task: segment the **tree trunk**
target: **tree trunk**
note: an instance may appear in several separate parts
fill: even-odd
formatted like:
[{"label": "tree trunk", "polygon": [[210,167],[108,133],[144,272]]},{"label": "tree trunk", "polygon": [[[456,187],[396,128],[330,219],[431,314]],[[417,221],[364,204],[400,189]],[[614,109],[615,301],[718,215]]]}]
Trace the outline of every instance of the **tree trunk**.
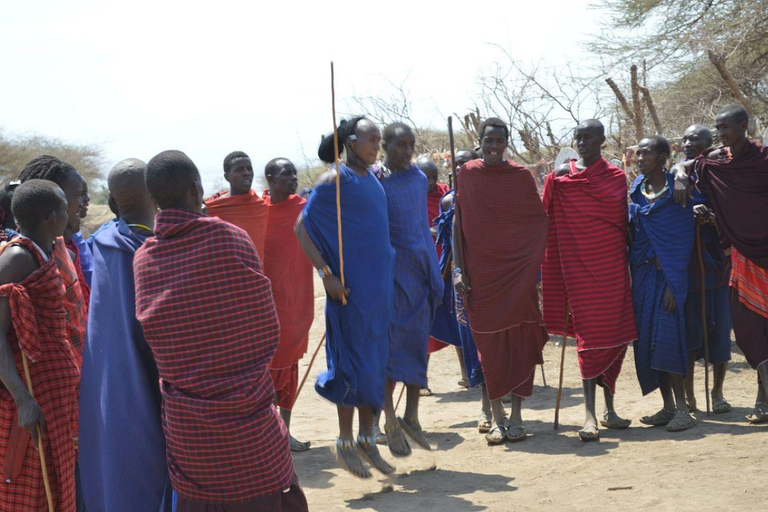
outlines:
[{"label": "tree trunk", "polygon": [[656,135],[663,135],[663,129],[656,109],[654,104],[649,90],[645,87],[640,88],[647,106],[651,114],[656,130]]},{"label": "tree trunk", "polygon": [[644,137],[644,129],[643,122],[642,105],[640,101],[640,87],[638,81],[638,70],[636,65],[631,65],[631,83],[633,107],[634,113],[633,112],[636,136],[638,141]]},{"label": "tree trunk", "polygon": [[750,136],[756,136],[756,120],[754,110],[748,98],[741,91],[736,80],[726,65],[726,61],[724,56],[716,53],[710,49],[708,52],[708,57],[728,86],[733,96],[746,110],[749,117],[749,132]]}]

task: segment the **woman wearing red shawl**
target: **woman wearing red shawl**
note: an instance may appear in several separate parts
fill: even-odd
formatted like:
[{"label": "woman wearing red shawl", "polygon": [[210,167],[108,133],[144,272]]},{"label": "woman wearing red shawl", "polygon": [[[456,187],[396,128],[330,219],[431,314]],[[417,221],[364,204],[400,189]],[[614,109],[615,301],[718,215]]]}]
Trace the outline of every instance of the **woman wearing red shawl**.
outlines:
[{"label": "woman wearing red shawl", "polygon": [[254,173],[251,161],[246,153],[239,151],[235,151],[226,156],[224,162],[224,176],[230,185],[230,190],[217,193],[205,201],[206,210],[208,215],[220,218],[246,231],[250,237],[262,262],[264,261],[265,238],[267,227],[269,210],[266,202],[251,189]]},{"label": "woman wearing red shawl", "polygon": [[[0,379],[3,384],[0,394],[0,452],[3,458],[4,483],[0,488],[0,510],[37,512],[48,508],[40,457],[37,447],[38,428],[44,432],[43,443],[48,476],[55,510],[71,512],[75,510],[75,449],[72,437],[77,414],[77,389],[80,373],[72,347],[66,337],[66,316],[63,306],[65,290],[52,257],[54,239],[62,233],[67,223],[67,202],[61,189],[50,181],[28,180],[15,191],[12,209],[20,227],[21,235],[0,246]],[[28,360],[31,388],[27,389],[23,358]]]},{"label": "woman wearing red shawl", "polygon": [[731,303],[736,341],[749,363],[758,373],[758,392],[753,414],[747,418],[752,423],[768,423],[768,223],[765,219],[768,211],[768,149],[750,142],[746,137],[749,118],[744,108],[738,105],[729,105],[722,109],[715,118],[718,139],[723,143],[723,148],[708,151],[693,161],[679,164],[675,167],[676,181],[676,198],[683,203],[687,200],[690,181],[686,173],[688,168],[692,166],[702,192],[708,195],[720,231],[732,246]]},{"label": "woman wearing red shawl", "polygon": [[[291,414],[298,386],[298,362],[307,351],[308,336],[314,317],[313,267],[304,253],[294,233],[295,224],[307,201],[295,194],[298,184],[296,167],[289,159],[277,158],[267,163],[264,173],[270,189],[262,195],[269,208],[269,220],[266,233],[265,244],[264,273],[271,280],[273,294],[281,329],[277,351],[269,367],[277,395],[277,404],[286,427],[290,429]],[[301,442],[290,436],[291,451],[302,452],[310,448],[310,442]]]},{"label": "woman wearing red shawl", "polygon": [[163,427],[171,482],[178,495],[177,512],[218,511],[307,511],[306,500],[295,475],[290,453],[288,433],[274,406],[274,389],[268,370],[279,340],[279,325],[268,280],[265,276],[253,245],[244,231],[217,218],[201,215],[202,191],[198,169],[184,153],[165,150],[147,164],[146,181],[148,191],[160,208],[155,224],[155,237],[148,238],[135,254],[136,315],[155,358],[161,383]]},{"label": "woman wearing red shawl", "polygon": [[[538,305],[537,280],[545,248],[549,221],[540,200],[533,177],[527,169],[513,162],[503,160],[510,133],[506,124],[496,117],[484,120],[480,128],[483,159],[473,160],[462,167],[455,199],[454,238],[455,278],[457,282],[457,292],[464,295],[470,327],[479,352],[486,386],[491,403],[493,426],[485,436],[489,444],[502,444],[505,440],[520,441],[527,437],[521,415],[522,399],[531,395],[536,365],[542,363],[542,349],[548,338]],[[501,398],[508,393],[512,393],[512,415],[507,425]]]},{"label": "woman wearing red shawl", "polygon": [[544,320],[550,333],[576,337],[579,365],[583,381],[586,415],[585,427],[578,433],[583,441],[597,440],[599,433],[595,411],[596,384],[604,388],[606,407],[601,425],[610,428],[627,428],[631,422],[618,417],[613,407],[615,386],[628,345],[637,339],[628,266],[627,242],[628,222],[627,180],[623,171],[601,157],[601,146],[605,139],[603,124],[596,119],[580,123],[575,132],[577,147],[582,160],[578,162],[572,161],[547,176],[543,193],[544,206],[550,218],[549,235],[542,271],[543,311]]}]

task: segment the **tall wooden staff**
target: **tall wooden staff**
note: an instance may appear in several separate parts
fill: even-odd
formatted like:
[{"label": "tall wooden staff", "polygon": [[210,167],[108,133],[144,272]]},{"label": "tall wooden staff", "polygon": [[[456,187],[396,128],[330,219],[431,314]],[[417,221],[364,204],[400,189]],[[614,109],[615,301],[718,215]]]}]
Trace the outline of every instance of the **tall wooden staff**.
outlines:
[{"label": "tall wooden staff", "polygon": [[701,292],[701,310],[703,334],[703,341],[705,369],[705,383],[706,407],[707,417],[710,413],[709,374],[709,360],[708,337],[708,329],[706,315],[706,288],[705,277],[706,279],[703,257],[701,237],[700,227],[697,223],[696,228],[696,243],[698,256],[698,260],[700,268]]},{"label": "tall wooden staff", "polygon": [[[341,205],[340,194],[340,176],[341,174],[339,162],[340,156],[335,106],[335,85],[334,66],[331,60],[331,81],[332,103],[333,129],[334,152],[336,172],[335,184],[336,188],[337,224],[339,252],[339,266],[340,280],[343,288],[346,289],[345,285],[344,264],[343,250],[342,227]],[[346,306],[347,302],[345,295],[342,293],[342,304]]]},{"label": "tall wooden staff", "polygon": [[[49,512],[54,512],[54,506],[47,468],[43,439],[41,428],[40,429],[39,423],[36,427],[37,431],[37,447],[41,464],[42,476],[47,499]],[[34,400],[34,394],[27,356],[22,352],[22,361],[28,390]]]},{"label": "tall wooden staff", "polygon": [[559,378],[558,392],[556,402],[554,425],[554,429],[558,431],[559,425],[559,415],[562,392],[564,375],[564,359],[566,350],[568,329],[570,314],[570,306],[568,302],[566,302],[566,316],[561,351],[561,360]]}]

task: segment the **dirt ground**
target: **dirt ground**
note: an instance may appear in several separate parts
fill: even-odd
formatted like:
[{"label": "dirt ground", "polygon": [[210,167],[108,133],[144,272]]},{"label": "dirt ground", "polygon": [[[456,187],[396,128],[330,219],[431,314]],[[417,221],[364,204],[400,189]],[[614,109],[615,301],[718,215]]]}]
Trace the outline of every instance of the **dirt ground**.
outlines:
[{"label": "dirt ground", "polygon": [[[322,349],[293,412],[292,431],[300,440],[312,440],[311,451],[294,455],[295,466],[312,511],[360,510],[365,511],[448,511],[645,509],[668,510],[765,510],[768,499],[768,475],[764,461],[768,448],[768,426],[750,426],[744,419],[755,402],[756,376],[736,347],[725,384],[725,395],[734,408],[729,414],[707,416],[704,412],[697,413],[698,425],[682,433],[669,433],[662,427],[645,427],[638,421],[641,416],[657,411],[662,403],[658,393],[642,397],[635,375],[632,349],[627,355],[617,388],[616,408],[620,415],[633,419],[632,427],[623,431],[602,429],[600,442],[583,444],[577,436],[583,417],[581,384],[573,343],[567,344],[560,430],[553,429],[560,351],[552,340],[544,349],[546,388],[538,370],[533,396],[525,401],[523,415],[530,436],[522,443],[489,447],[476,428],[480,399],[479,389],[466,390],[456,385],[460,375],[455,351],[449,347],[433,355],[428,375],[433,396],[422,399],[421,423],[436,449],[430,452],[416,448],[408,459],[396,459],[382,446],[382,455],[397,467],[397,472],[388,478],[374,471],[374,478],[359,481],[338,467],[330,450],[338,432],[335,407],[313,391],[314,376],[326,366]],[[300,364],[302,376],[324,329],[324,297],[316,298],[316,319],[310,338],[310,351]],[[704,370],[698,365],[696,376],[699,405],[704,408]],[[602,396],[597,405],[602,410]]]}]

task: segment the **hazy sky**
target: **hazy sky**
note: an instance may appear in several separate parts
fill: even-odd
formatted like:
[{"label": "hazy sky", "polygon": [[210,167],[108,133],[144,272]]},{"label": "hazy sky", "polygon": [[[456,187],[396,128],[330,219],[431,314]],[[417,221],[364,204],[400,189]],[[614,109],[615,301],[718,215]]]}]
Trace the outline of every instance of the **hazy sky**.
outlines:
[{"label": "hazy sky", "polygon": [[103,149],[105,171],[124,157],[147,159],[164,149],[182,149],[199,165],[209,194],[227,152],[238,149],[250,154],[259,175],[268,159],[284,155],[302,166],[305,156],[315,157],[320,134],[331,130],[329,61],[336,62],[337,110],[348,114],[353,106],[350,97],[391,93],[389,82],[406,81],[420,125],[444,127],[445,115],[470,109],[478,95],[477,78],[480,70],[503,58],[497,44],[525,63],[542,61],[554,65],[586,58],[579,45],[600,15],[580,2],[553,0],[501,2],[408,1],[360,2],[276,1],[263,6],[250,1],[219,0],[212,2],[141,0],[122,2],[99,0],[42,1],[32,2],[4,2],[0,10],[0,128],[7,134],[42,135],[80,144],[96,144]]}]

